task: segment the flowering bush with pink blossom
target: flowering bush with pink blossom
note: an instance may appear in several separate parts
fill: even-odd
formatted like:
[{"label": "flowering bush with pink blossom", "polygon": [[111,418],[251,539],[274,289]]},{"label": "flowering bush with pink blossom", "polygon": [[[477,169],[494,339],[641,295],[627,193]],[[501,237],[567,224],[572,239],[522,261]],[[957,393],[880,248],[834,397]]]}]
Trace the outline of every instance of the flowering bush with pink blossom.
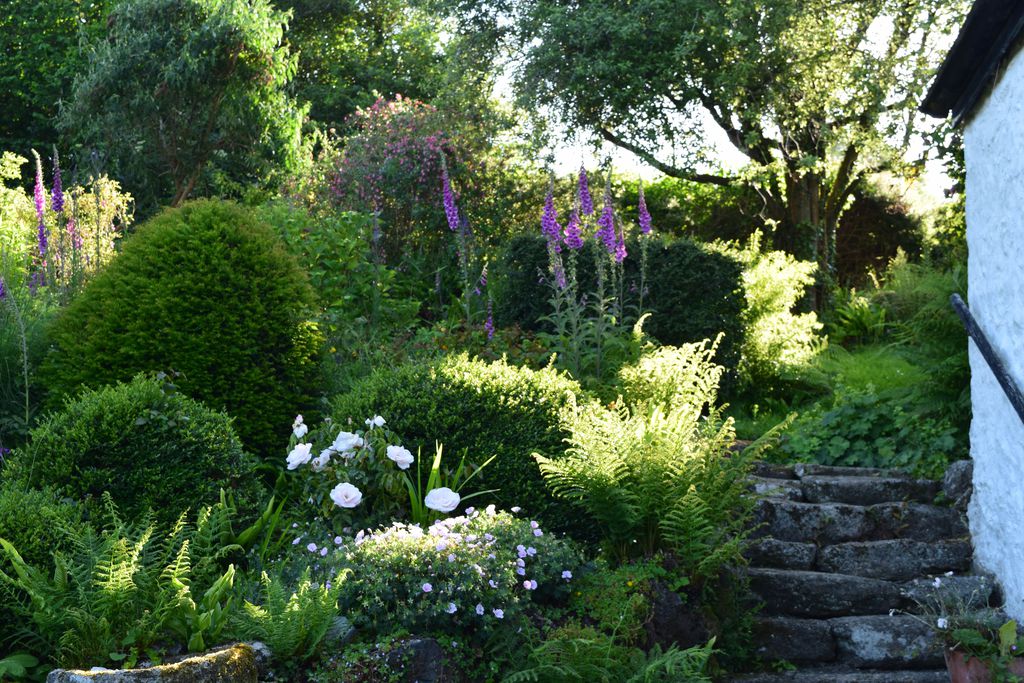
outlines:
[{"label": "flowering bush with pink blossom", "polygon": [[483,511],[466,507],[464,515],[437,521],[425,529],[417,525],[398,524],[358,536],[335,551],[340,565],[354,570],[341,589],[340,604],[358,627],[384,634],[401,628],[414,632],[462,633],[473,639],[482,639],[498,628],[512,628],[524,620],[532,605],[566,600],[581,559],[571,544],[545,532],[537,522],[519,518],[490,506]]}]

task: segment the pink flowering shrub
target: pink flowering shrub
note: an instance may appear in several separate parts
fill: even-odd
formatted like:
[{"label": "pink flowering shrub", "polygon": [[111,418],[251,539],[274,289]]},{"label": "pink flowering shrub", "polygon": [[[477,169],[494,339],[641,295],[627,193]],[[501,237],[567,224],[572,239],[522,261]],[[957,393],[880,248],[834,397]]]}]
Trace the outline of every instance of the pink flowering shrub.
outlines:
[{"label": "pink flowering shrub", "polygon": [[358,627],[386,634],[399,628],[421,633],[425,631],[456,633],[484,639],[495,627],[512,626],[524,619],[531,603],[567,599],[574,572],[581,561],[572,545],[545,532],[538,524],[489,507],[483,511],[466,508],[466,515],[440,520],[425,530],[416,525],[397,524],[366,534],[362,532],[335,551],[340,566],[354,570],[341,588],[339,605]]},{"label": "pink flowering shrub", "polygon": [[453,164],[461,164],[469,154],[463,145],[447,131],[444,119],[434,106],[398,96],[393,100],[378,99],[370,108],[357,110],[350,120],[356,132],[346,140],[343,153],[332,160],[333,167],[327,178],[330,199],[339,208],[378,211],[381,219],[384,248],[390,261],[415,247],[422,248],[423,235],[443,236],[444,218],[439,195],[442,173],[442,155]]}]

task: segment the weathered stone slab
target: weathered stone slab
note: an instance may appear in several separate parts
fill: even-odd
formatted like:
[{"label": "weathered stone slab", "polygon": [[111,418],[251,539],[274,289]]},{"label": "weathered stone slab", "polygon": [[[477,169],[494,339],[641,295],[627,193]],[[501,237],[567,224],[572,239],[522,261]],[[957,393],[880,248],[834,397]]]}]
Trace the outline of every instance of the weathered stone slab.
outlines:
[{"label": "weathered stone slab", "polygon": [[269,659],[269,650],[260,643],[240,643],[183,659],[177,662],[141,669],[112,670],[108,669],[78,670],[54,670],[47,675],[46,683],[222,683],[228,681],[235,683],[258,683],[260,669]]},{"label": "weathered stone slab", "polygon": [[757,646],[756,653],[762,658],[768,660],[785,660],[791,662],[830,662],[835,660],[837,651],[829,622],[824,620],[781,617],[758,618],[754,631],[754,636]]},{"label": "weathered stone slab", "polygon": [[967,575],[963,576],[938,577],[940,586],[936,587],[934,579],[918,578],[903,584],[900,589],[902,595],[907,602],[907,608],[912,610],[916,605],[937,603],[946,604],[961,604],[970,609],[979,609],[991,606],[995,585],[994,579],[986,576]]},{"label": "weathered stone slab", "polygon": [[918,619],[907,615],[873,615],[844,617],[830,620],[836,641],[840,661],[856,668],[898,669],[927,668],[942,666],[944,662],[941,644],[930,627]]},{"label": "weathered stone slab", "polygon": [[749,568],[747,572],[750,579],[751,593],[765,603],[765,614],[821,618],[855,615],[882,614],[900,606],[901,602],[899,587],[891,582],[863,577],[804,571]]},{"label": "weathered stone slab", "polygon": [[795,474],[800,478],[811,476],[826,476],[831,477],[842,476],[896,478],[911,478],[908,474],[898,470],[861,467],[830,466],[811,463],[799,463],[793,466]]},{"label": "weathered stone slab", "polygon": [[785,569],[812,570],[818,550],[816,544],[782,541],[772,538],[763,538],[752,543],[747,549],[744,554],[752,566]]},{"label": "weathered stone slab", "polygon": [[966,523],[961,513],[952,508],[916,503],[876,504],[868,508],[868,515],[874,525],[873,540],[900,538],[930,542],[949,539],[967,538],[969,533]]},{"label": "weathered stone slab", "polygon": [[767,497],[780,498],[789,500],[800,501],[804,499],[803,489],[799,480],[793,479],[779,479],[760,477],[750,477],[750,490],[758,496]]},{"label": "weathered stone slab", "polygon": [[822,548],[818,555],[816,570],[861,576],[894,581],[909,581],[915,578],[949,571],[962,572],[971,568],[972,550],[970,542],[963,540],[926,542],[903,539],[880,541],[843,543]]},{"label": "weathered stone slab", "polygon": [[973,490],[973,460],[961,460],[950,464],[945,473],[942,485],[943,492],[956,509],[966,512]]},{"label": "weathered stone slab", "polygon": [[763,499],[757,502],[754,511],[754,524],[762,525],[753,532],[755,537],[769,536],[778,540],[796,542],[829,544],[863,539],[874,531],[874,521],[868,517],[868,508],[843,504],[816,504],[774,499]]},{"label": "weathered stone slab", "polygon": [[760,461],[753,464],[752,471],[755,476],[766,478],[781,479],[797,479],[793,465],[778,464]]},{"label": "weathered stone slab", "polygon": [[445,652],[437,641],[431,638],[414,638],[403,642],[386,654],[385,660],[389,668],[400,676],[403,683],[441,683],[446,680],[445,675]]},{"label": "weathered stone slab", "polygon": [[949,683],[949,675],[945,668],[924,671],[902,671],[852,670],[848,667],[843,668],[827,667],[817,667],[810,669],[781,673],[750,674],[729,679],[734,683]]},{"label": "weathered stone slab", "polygon": [[939,482],[905,478],[853,476],[831,476],[809,475],[801,480],[804,498],[807,502],[822,503],[834,502],[868,506],[881,503],[911,501],[931,503],[940,489]]}]

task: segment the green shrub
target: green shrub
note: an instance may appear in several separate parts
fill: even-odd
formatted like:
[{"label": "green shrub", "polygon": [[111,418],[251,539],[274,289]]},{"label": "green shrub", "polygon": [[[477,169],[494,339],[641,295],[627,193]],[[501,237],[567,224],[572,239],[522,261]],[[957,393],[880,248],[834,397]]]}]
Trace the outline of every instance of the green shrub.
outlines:
[{"label": "green shrub", "polygon": [[71,501],[63,499],[52,489],[29,489],[19,486],[16,482],[4,481],[0,488],[0,537],[14,544],[28,563],[41,564],[48,562],[54,553],[62,549],[65,543],[67,530],[75,528],[81,523],[82,509]]},{"label": "green shrub", "polygon": [[743,386],[763,392],[798,367],[812,359],[820,344],[818,336],[822,326],[813,312],[795,312],[814,278],[815,263],[800,260],[782,251],[767,251],[762,248],[761,235],[758,231],[744,246],[729,249],[743,266],[742,280],[745,303],[742,315],[744,334],[740,344],[740,364],[738,370]]},{"label": "green shrub", "polygon": [[227,416],[175,392],[158,378],[139,377],[129,383],[84,392],[78,399],[68,401],[63,411],[48,416],[32,432],[29,442],[9,457],[3,475],[26,486],[52,486],[67,497],[95,502],[108,490],[126,514],[134,518],[150,507],[163,522],[173,521],[183,509],[216,502],[221,488],[238,488],[241,502],[255,503],[254,459],[245,452]]},{"label": "green shrub", "polygon": [[56,396],[74,393],[81,385],[92,387],[129,379],[139,372],[179,372],[182,391],[212,407],[225,410],[235,418],[237,430],[248,447],[259,454],[276,450],[293,415],[308,408],[316,381],[318,341],[315,329],[302,321],[314,298],[305,273],[269,227],[255,219],[248,210],[229,202],[204,200],[166,211],[144,224],[124,243],[122,252],[57,319],[52,329],[53,352],[42,369]]},{"label": "green shrub", "polygon": [[340,600],[343,608],[351,613],[357,625],[383,634],[401,627],[417,634],[429,630],[463,635],[478,641],[497,630],[522,624],[529,603],[566,598],[578,560],[572,548],[535,524],[489,508],[466,516],[439,520],[425,531],[418,526],[399,524],[371,533],[348,546],[343,564],[353,572],[342,585]]},{"label": "green shrub", "polygon": [[[794,312],[813,279],[814,265],[781,252],[763,249],[759,232],[744,245],[724,244],[704,245],[684,239],[652,242],[648,250],[644,311],[653,313],[644,324],[644,332],[663,344],[677,346],[723,336],[717,350],[717,359],[728,370],[723,379],[723,392],[729,393],[738,375],[745,386],[761,386],[774,381],[813,356],[817,348],[820,325],[815,314]],[[543,236],[524,236],[512,239],[498,264],[495,279],[495,299],[499,325],[516,324],[527,330],[542,329],[541,317],[549,313],[550,288],[542,281],[547,272],[547,251]],[[625,266],[627,308],[639,306],[638,290],[640,281],[639,245],[631,243]],[[578,271],[582,292],[594,292],[594,260],[600,252],[592,239],[580,253]]]},{"label": "green shrub", "polygon": [[967,457],[966,444],[959,439],[957,427],[915,398],[914,390],[896,389],[878,392],[872,388],[855,392],[838,386],[833,399],[818,404],[795,420],[783,436],[780,447],[787,460],[795,459],[833,465],[903,469],[924,477],[941,477],[949,462]]},{"label": "green shrub", "polygon": [[570,398],[580,392],[579,384],[551,369],[536,371],[512,366],[503,361],[488,363],[462,356],[443,358],[435,364],[410,364],[381,368],[331,403],[334,422],[343,428],[350,420],[359,426],[367,416],[382,414],[412,452],[433,453],[435,442],[441,442],[448,457],[457,460],[465,450],[468,462],[481,464],[493,455],[495,459],[472,481],[476,490],[499,488],[492,498],[501,507],[521,506],[532,516],[556,530],[583,529],[573,524],[577,516],[566,504],[552,499],[530,454],[536,451],[555,457],[564,452],[564,439],[568,434],[559,423],[559,413]]}]

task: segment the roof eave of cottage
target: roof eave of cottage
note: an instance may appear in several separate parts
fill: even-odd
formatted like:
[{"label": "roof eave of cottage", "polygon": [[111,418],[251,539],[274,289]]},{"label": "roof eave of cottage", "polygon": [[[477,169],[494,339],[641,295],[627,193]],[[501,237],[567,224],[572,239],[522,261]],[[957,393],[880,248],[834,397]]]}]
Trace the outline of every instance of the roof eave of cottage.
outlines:
[{"label": "roof eave of cottage", "polygon": [[941,119],[951,115],[955,123],[963,122],[979,103],[1004,59],[1011,53],[1024,28],[1024,3],[1020,0],[976,0],[920,107],[921,112]]}]

